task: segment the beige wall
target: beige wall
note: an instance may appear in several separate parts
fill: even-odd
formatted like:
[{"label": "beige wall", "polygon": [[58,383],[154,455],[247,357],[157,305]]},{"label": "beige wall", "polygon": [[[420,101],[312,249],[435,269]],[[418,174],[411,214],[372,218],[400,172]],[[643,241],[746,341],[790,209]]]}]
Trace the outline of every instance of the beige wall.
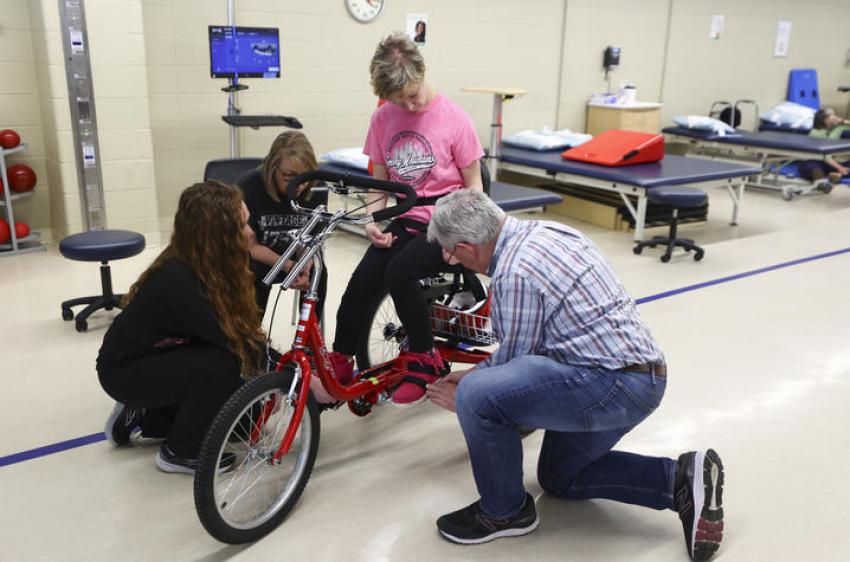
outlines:
[{"label": "beige wall", "polygon": [[[566,0],[390,1],[377,22],[363,26],[349,17],[340,0],[285,2],[278,0],[236,0],[236,24],[278,27],[283,41],[281,80],[245,80],[251,88],[237,97],[244,114],[297,115],[319,153],[338,147],[361,145],[375,101],[368,81],[368,62],[379,38],[403,26],[407,12],[429,13],[428,44],[424,47],[429,80],[436,89],[453,98],[471,114],[483,143],[489,139],[491,96],[460,92],[464,86],[496,86],[527,89],[529,94],[505,104],[505,132],[551,125],[584,130],[586,98],[605,88],[601,60],[603,48],[611,43],[623,47],[622,64],[611,76],[614,86],[625,80],[637,85],[639,100],[664,102],[662,123],[679,114],[706,113],[714,100],[752,97],[765,109],[783,100],[790,67],[817,67],[823,102],[844,108],[846,95],[835,92],[837,85],[850,83],[846,52],[850,48],[848,0],[640,0]],[[206,25],[226,23],[226,0],[86,0],[105,190],[109,226],[150,232],[169,229],[180,190],[199,179],[207,160],[229,156],[229,131],[219,117],[226,112],[225,80],[210,79]],[[0,7],[7,16],[0,31],[0,61],[8,78],[0,85],[0,125],[18,127],[32,144],[26,155],[41,178],[36,196],[18,206],[37,228],[51,227],[60,234],[82,227],[56,0],[0,0]],[[239,130],[239,154],[261,156],[280,129]],[[772,57],[777,20],[793,21],[789,58]],[[726,31],[718,41],[708,37],[711,14],[726,16]]]},{"label": "beige wall", "polygon": [[[16,217],[29,218],[33,227],[46,230],[47,238],[58,238],[84,229],[76,166],[58,8],[56,0],[6,1],[0,7],[13,18],[5,21],[0,37],[3,44],[1,57],[19,60],[5,64],[4,80],[0,86],[0,125],[17,129],[31,147],[15,159],[31,163],[39,177],[34,197],[15,203]],[[99,132],[100,154],[108,227],[138,230],[153,240],[158,240],[159,230],[149,118],[141,0],[89,0],[86,4],[88,29]]]},{"label": "beige wall", "polygon": [[107,223],[110,228],[128,229],[145,233],[150,243],[155,241],[151,238],[159,232],[156,185],[148,97],[148,83],[142,0],[87,0],[85,3],[98,129],[99,146]]},{"label": "beige wall", "polygon": [[[763,111],[785,100],[788,73],[789,69],[812,67],[818,70],[822,102],[843,109],[847,101],[846,94],[837,93],[837,86],[850,83],[850,69],[845,60],[850,44],[850,2],[843,0],[644,0],[637,2],[629,0],[567,0],[558,126],[582,131],[585,121],[585,104],[588,96],[606,87],[601,66],[602,52],[607,45],[619,45],[623,48],[620,67],[611,73],[614,90],[625,80],[637,85],[639,101],[663,101],[662,126],[669,124],[675,115],[707,114],[714,100],[754,99]],[[772,55],[777,25],[782,18],[792,21],[789,57],[777,58]],[[720,39],[709,39],[710,19],[715,13],[725,15],[725,30]],[[745,109],[745,126],[752,126],[751,114]]]},{"label": "beige wall", "polygon": [[[429,80],[435,88],[456,100],[471,113],[482,140],[487,141],[491,104],[489,95],[461,93],[462,86],[521,86],[531,93],[506,107],[506,119],[514,126],[529,128],[551,124],[557,103],[558,69],[563,0],[542,0],[528,3],[519,11],[511,0],[491,0],[486,3],[433,0],[426,3],[402,0],[388,2],[384,13],[373,24],[363,25],[350,18],[340,0],[315,0],[304,3],[254,0],[236,2],[237,25],[279,27],[282,43],[282,77],[278,80],[245,79],[250,89],[237,97],[244,114],[276,114],[297,116],[305,126],[304,130],[319,153],[341,147],[362,145],[376,100],[369,85],[368,64],[379,38],[403,27],[407,12],[427,11],[429,18],[428,45],[424,48]],[[229,156],[229,128],[219,119],[226,111],[227,96],[220,89],[227,81],[210,79],[207,25],[226,23],[226,1],[144,0],[143,7],[158,204],[163,230],[168,228],[181,190],[199,179],[207,160]],[[258,130],[239,129],[240,155],[261,157],[281,128],[266,128]]]},{"label": "beige wall", "polygon": [[64,69],[64,59],[57,4],[48,0],[38,0],[29,3],[36,73],[39,87],[39,105],[43,119],[42,131],[45,143],[45,166],[50,189],[50,225],[54,239],[59,239],[69,233],[77,232],[83,229],[72,136],[67,84]]},{"label": "beige wall", "polygon": [[638,86],[638,99],[655,102],[659,99],[663,66],[669,0],[609,0],[602,2],[595,0],[567,0],[564,34],[563,62],[561,68],[561,90],[557,126],[575,131],[585,131],[585,104],[592,93],[607,91],[602,65],[603,51],[609,44],[622,47],[620,66],[610,73],[610,81],[614,90],[618,89],[621,82],[628,82]]},{"label": "beige wall", "polygon": [[[33,30],[30,20],[29,3],[25,0],[1,0],[0,13],[4,14],[0,28],[0,74],[3,78],[0,82],[0,129],[13,128],[29,146],[26,150],[9,156],[6,165],[19,163],[32,167],[37,176],[37,184],[32,196],[16,201],[13,207],[15,221],[25,221],[31,228],[40,230],[49,235],[51,221],[50,184],[46,170],[45,157],[46,153],[40,104],[39,83],[37,78],[34,49],[38,32]],[[5,210],[0,208],[0,217],[5,218]]]},{"label": "beige wall", "polygon": [[[850,46],[850,2],[846,0],[716,0],[712,2],[697,0],[673,0],[670,40],[662,98],[665,104],[662,112],[663,122],[668,122],[673,116],[694,113],[705,114],[715,100],[755,99],[763,111],[785,100],[788,72],[792,68],[817,68],[822,104],[838,106],[843,111],[848,95],[837,92],[837,86],[850,83],[850,69],[846,62],[846,54]],[[778,21],[784,19],[793,22],[788,58],[774,58],[773,51]],[[718,41],[708,38],[711,14],[724,14],[726,21],[726,31]],[[751,126],[745,113],[743,126]]]}]

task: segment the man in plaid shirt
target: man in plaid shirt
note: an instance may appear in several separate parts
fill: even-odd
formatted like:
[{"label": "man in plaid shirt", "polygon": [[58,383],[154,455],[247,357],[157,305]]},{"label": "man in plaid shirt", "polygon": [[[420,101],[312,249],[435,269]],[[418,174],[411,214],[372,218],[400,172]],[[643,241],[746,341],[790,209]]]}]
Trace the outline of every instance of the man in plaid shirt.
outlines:
[{"label": "man in plaid shirt", "polygon": [[457,413],[466,440],[480,501],[437,519],[438,530],[445,539],[461,544],[478,544],[501,537],[524,535],[539,525],[533,497],[525,491],[522,479],[521,427],[545,429],[538,465],[538,480],[545,491],[557,497],[573,499],[602,498],[654,508],[676,510],[682,522],[689,556],[695,560],[708,560],[720,546],[723,522],[722,499],[723,467],[714,450],[685,452],[676,460],[611,450],[621,438],[657,408],[666,388],[667,371],[663,355],[631,299],[598,248],[580,232],[559,223],[519,220],[508,216],[484,194],[463,189],[439,200],[427,236],[440,244],[447,263],[459,263],[492,279],[491,323],[501,346],[489,358],[467,371],[455,372],[429,386],[428,395],[435,404]]}]

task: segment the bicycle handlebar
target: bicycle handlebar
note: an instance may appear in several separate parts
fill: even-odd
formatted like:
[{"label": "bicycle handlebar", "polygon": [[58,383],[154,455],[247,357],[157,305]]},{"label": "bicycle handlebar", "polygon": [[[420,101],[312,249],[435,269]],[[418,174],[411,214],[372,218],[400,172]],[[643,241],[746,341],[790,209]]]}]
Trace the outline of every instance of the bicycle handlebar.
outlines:
[{"label": "bicycle handlebar", "polygon": [[303,183],[315,181],[323,181],[377,190],[403,196],[396,205],[375,212],[372,216],[373,220],[377,222],[403,214],[412,208],[416,203],[417,196],[412,187],[400,183],[378,180],[370,177],[317,170],[300,174],[291,180],[287,185],[286,192],[289,199],[295,201],[297,197],[297,189]]}]

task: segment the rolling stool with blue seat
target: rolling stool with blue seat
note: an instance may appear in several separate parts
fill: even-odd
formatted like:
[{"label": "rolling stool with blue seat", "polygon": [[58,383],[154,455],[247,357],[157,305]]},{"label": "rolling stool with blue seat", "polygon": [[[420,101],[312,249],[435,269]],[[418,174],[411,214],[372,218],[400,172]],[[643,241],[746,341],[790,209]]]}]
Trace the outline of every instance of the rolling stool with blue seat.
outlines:
[{"label": "rolling stool with blue seat", "polygon": [[145,249],[145,237],[139,233],[123,230],[94,230],[68,236],[61,241],[59,247],[61,254],[66,258],[78,261],[101,261],[101,273],[102,295],[76,298],[61,303],[62,317],[66,322],[75,318],[71,307],[79,305],[88,305],[76,315],[76,330],[81,333],[88,329],[87,319],[92,313],[100,309],[111,310],[119,307],[124,294],[113,293],[109,261],[135,256]]},{"label": "rolling stool with blue seat", "polygon": [[647,197],[650,203],[672,209],[672,219],[668,236],[656,236],[651,239],[638,242],[633,249],[635,254],[640,254],[644,247],[648,246],[653,248],[659,245],[665,245],[667,249],[660,259],[663,262],[669,262],[675,246],[683,247],[687,252],[694,251],[694,261],[702,260],[705,251],[691,239],[677,238],[678,214],[679,209],[686,208],[697,208],[705,205],[707,201],[707,194],[700,188],[675,186],[659,186],[648,190]]}]

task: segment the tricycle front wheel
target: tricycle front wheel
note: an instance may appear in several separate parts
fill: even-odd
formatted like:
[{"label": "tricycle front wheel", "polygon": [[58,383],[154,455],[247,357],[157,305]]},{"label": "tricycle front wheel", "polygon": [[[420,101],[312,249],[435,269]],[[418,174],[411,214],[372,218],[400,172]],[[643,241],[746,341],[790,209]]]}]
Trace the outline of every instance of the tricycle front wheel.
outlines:
[{"label": "tricycle front wheel", "polygon": [[269,533],[280,524],[298,500],[311,474],[319,444],[320,425],[318,407],[310,394],[294,440],[288,453],[277,461],[273,459],[292,420],[296,403],[289,403],[287,396],[294,376],[294,369],[288,365],[283,371],[262,375],[246,383],[225,403],[208,430],[199,457],[194,482],[194,493],[196,510],[202,524],[213,537],[225,543],[236,544],[253,541]]}]

